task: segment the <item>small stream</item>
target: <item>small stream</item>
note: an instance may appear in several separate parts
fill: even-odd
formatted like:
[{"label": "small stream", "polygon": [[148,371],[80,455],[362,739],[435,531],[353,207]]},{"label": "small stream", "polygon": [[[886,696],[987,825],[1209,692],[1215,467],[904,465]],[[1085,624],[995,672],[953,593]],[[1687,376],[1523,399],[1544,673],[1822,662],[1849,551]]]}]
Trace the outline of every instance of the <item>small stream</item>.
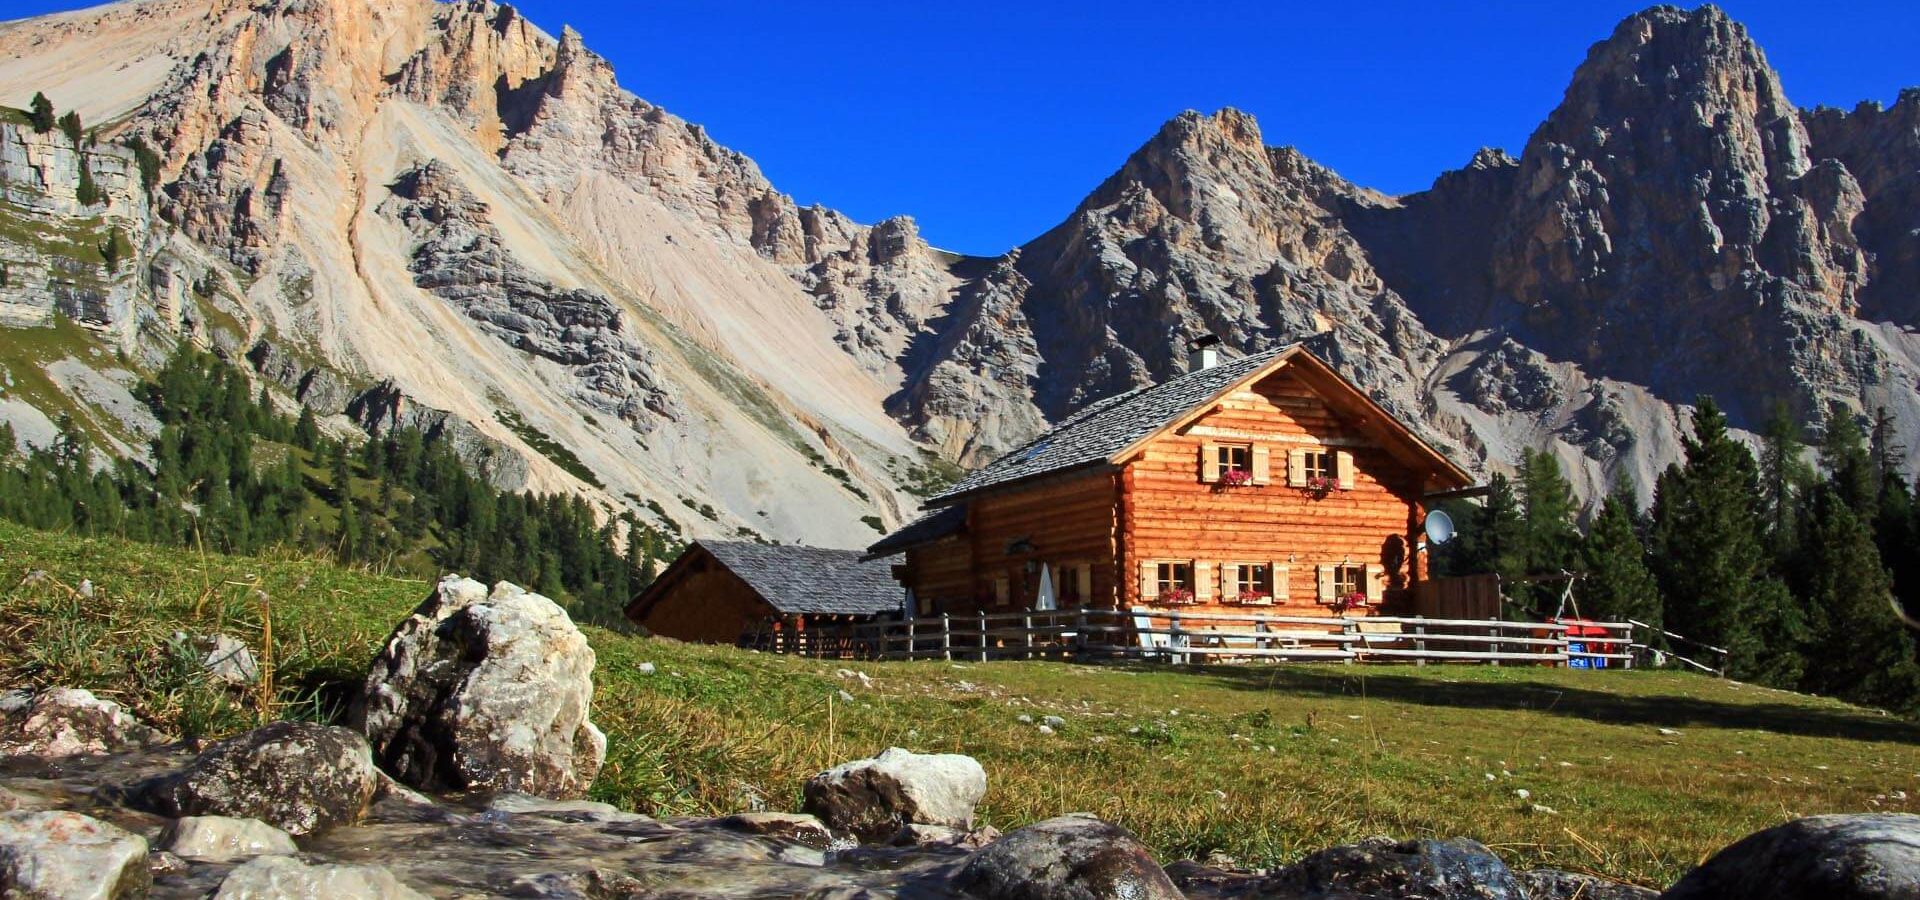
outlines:
[{"label": "small stream", "polygon": [[[968,851],[949,847],[815,846],[801,839],[740,833],[713,819],[656,819],[591,803],[557,803],[516,796],[493,807],[468,797],[430,799],[393,792],[378,798],[362,822],[298,840],[303,862],[379,864],[425,895],[442,898],[509,897],[648,898],[956,898],[945,882]],[[178,746],[146,752],[50,761],[0,760],[0,786],[13,793],[22,808],[69,808],[119,826],[156,842],[168,820],[114,803],[115,788],[179,767],[193,758],[189,748]],[[152,898],[205,898],[240,861],[225,863],[189,862],[183,871],[156,871]]]}]

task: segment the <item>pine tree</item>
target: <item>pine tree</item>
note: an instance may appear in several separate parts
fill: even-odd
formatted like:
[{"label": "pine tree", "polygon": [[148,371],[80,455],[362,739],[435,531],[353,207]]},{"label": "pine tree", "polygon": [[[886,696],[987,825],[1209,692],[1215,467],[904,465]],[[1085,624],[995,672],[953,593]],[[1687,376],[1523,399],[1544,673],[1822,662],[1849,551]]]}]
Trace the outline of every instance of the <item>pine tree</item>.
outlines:
[{"label": "pine tree", "polygon": [[31,125],[35,133],[44,135],[50,132],[54,127],[56,123],[54,107],[50,100],[42,93],[37,92],[31,100],[29,115]]},{"label": "pine tree", "polygon": [[1761,541],[1757,466],[1751,454],[1728,434],[1726,420],[1710,397],[1701,397],[1692,418],[1692,435],[1684,438],[1685,464],[1672,466],[1659,478],[1650,535],[1653,569],[1665,602],[1663,614],[1666,627],[1695,641],[1727,650],[1729,674],[1741,679],[1777,678],[1781,668],[1779,654],[1797,657],[1798,647],[1765,644],[1762,637],[1793,633],[1795,614],[1784,592],[1776,588]]},{"label": "pine tree", "polygon": [[1631,479],[1622,478],[1605,500],[1582,545],[1581,554],[1585,576],[1578,588],[1583,615],[1605,621],[1638,621],[1652,627],[1649,642],[1658,645],[1663,619],[1658,585],[1648,564],[1646,546],[1642,537],[1642,524]]},{"label": "pine tree", "polygon": [[294,427],[292,434],[292,440],[295,445],[303,449],[311,451],[315,449],[320,437],[317,421],[313,412],[312,408],[303,405],[297,422]]},{"label": "pine tree", "polygon": [[1878,474],[1867,444],[1866,435],[1851,411],[1841,404],[1835,403],[1829,406],[1823,425],[1820,452],[1821,465],[1827,473],[1827,481],[1857,517],[1871,517],[1878,500]]},{"label": "pine tree", "polygon": [[1512,481],[1502,473],[1494,473],[1489,480],[1488,493],[1483,503],[1470,514],[1468,527],[1464,528],[1459,542],[1458,561],[1460,573],[1498,573],[1506,575],[1517,575],[1524,571],[1526,528]]},{"label": "pine tree", "polygon": [[1766,542],[1776,561],[1790,559],[1798,536],[1800,510],[1804,495],[1816,479],[1812,467],[1806,462],[1799,428],[1785,403],[1777,403],[1764,428],[1760,461],[1761,506],[1765,520]]},{"label": "pine tree", "polygon": [[[1555,457],[1550,452],[1525,449],[1521,460],[1520,515],[1524,528],[1524,547],[1521,564],[1524,575],[1550,575],[1577,566],[1580,536],[1574,522],[1576,506],[1571,487]],[[1534,609],[1545,609],[1558,601],[1560,586],[1549,582],[1536,585],[1528,602]]]},{"label": "pine tree", "polygon": [[157,186],[161,168],[161,161],[158,153],[139,136],[135,135],[127,139],[126,144],[133,152],[140,175],[143,191],[150,192]]},{"label": "pine tree", "polygon": [[[78,181],[75,195],[78,202],[83,206],[92,206],[101,202],[102,196],[92,175],[90,165],[83,157],[78,164]],[[111,241],[102,245],[102,254],[106,255],[111,252],[107,248]],[[109,258],[110,271],[115,262]]]},{"label": "pine tree", "polygon": [[77,149],[81,146],[85,135],[82,123],[77,111],[71,110],[59,118],[58,124],[62,131],[68,138],[71,144]]},{"label": "pine tree", "polygon": [[1892,579],[1882,564],[1868,524],[1855,513],[1848,493],[1853,487],[1832,476],[1816,493],[1809,516],[1797,580],[1809,612],[1808,664],[1800,685],[1804,690],[1901,711],[1913,710],[1920,687],[1920,665],[1916,665],[1913,645],[1893,606]]}]

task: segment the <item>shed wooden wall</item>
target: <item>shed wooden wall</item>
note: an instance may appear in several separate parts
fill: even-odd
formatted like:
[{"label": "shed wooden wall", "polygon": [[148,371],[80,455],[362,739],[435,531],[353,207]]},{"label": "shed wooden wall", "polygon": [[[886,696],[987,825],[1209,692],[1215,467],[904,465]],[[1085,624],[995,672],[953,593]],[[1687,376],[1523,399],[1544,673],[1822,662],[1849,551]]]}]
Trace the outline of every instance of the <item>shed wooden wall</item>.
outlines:
[{"label": "shed wooden wall", "polygon": [[693,570],[680,579],[646,612],[640,623],[653,634],[691,642],[733,644],[741,633],[775,612],[750,586],[703,553]]},{"label": "shed wooden wall", "polygon": [[[1290,560],[1289,599],[1270,606],[1249,607],[1202,604],[1199,609],[1301,615],[1333,614],[1315,598],[1315,566],[1330,563],[1383,565],[1385,605],[1398,608],[1411,601],[1406,590],[1416,575],[1409,563],[1428,474],[1403,463],[1344,415],[1335,412],[1312,385],[1291,368],[1285,368],[1236,393],[1199,419],[1150,443],[1122,469],[1123,598],[1128,606],[1141,603],[1141,562],[1156,559],[1197,560],[1195,576],[1218,601],[1218,569],[1205,566],[1235,561]],[[1201,481],[1201,448],[1203,443],[1253,443],[1270,448],[1271,478],[1266,485],[1225,487]],[[1300,448],[1351,452],[1354,470],[1353,487],[1319,496],[1287,484],[1288,451]]]}]

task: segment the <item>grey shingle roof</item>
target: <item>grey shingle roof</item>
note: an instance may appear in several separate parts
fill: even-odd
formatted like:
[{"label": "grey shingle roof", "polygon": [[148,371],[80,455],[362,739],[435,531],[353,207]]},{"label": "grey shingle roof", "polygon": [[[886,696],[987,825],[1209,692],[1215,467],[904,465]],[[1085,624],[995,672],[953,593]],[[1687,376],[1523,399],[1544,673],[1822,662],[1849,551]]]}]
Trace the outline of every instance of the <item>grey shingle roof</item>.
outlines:
[{"label": "grey shingle roof", "polygon": [[828,549],[803,546],[703,540],[697,543],[749,585],[780,612],[792,614],[837,614],[868,615],[900,611],[905,589],[892,577],[891,567],[900,557],[865,560],[863,551]]},{"label": "grey shingle roof", "polygon": [[966,519],[966,506],[962,504],[933,510],[870,546],[866,553],[867,557],[891,554],[959,532],[964,527]]},{"label": "grey shingle roof", "polygon": [[1096,401],[1032,441],[966,476],[945,492],[929,500],[929,505],[944,505],[984,489],[1101,462],[1144,437],[1168,425],[1183,414],[1260,368],[1294,345],[1286,345],[1225,362],[1151,386]]}]

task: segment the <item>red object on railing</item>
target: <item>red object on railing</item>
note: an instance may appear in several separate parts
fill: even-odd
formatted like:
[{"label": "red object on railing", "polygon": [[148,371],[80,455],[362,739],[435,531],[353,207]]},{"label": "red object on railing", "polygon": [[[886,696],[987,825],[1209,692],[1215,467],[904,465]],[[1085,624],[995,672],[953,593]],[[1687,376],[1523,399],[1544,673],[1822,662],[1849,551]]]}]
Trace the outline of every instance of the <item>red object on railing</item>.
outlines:
[{"label": "red object on railing", "polygon": [[1567,618],[1555,618],[1548,622],[1566,626],[1564,634],[1568,644],[1569,667],[1582,668],[1607,668],[1609,661],[1602,656],[1626,653],[1623,641],[1610,630],[1594,620]]}]

